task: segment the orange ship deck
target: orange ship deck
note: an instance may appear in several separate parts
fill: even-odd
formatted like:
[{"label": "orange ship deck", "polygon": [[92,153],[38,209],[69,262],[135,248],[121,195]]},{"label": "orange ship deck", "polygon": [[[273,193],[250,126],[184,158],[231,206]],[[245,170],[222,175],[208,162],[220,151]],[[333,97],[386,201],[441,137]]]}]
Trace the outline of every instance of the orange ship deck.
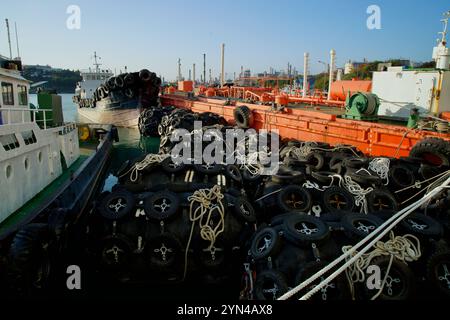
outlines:
[{"label": "orange ship deck", "polygon": [[231,105],[225,105],[227,100],[201,97],[189,98],[175,94],[161,95],[161,102],[163,106],[173,105],[179,108],[189,109],[195,112],[211,112],[221,115],[230,123],[234,123],[233,111],[235,107],[245,105],[253,111],[254,122],[252,127],[256,129],[278,129],[281,137],[309,141],[325,142],[332,145],[341,144],[353,145],[366,154],[372,156],[388,156],[393,157],[407,156],[414,145],[420,140],[426,137],[437,137],[450,141],[450,134],[419,130],[412,130],[400,125],[378,123],[343,119],[338,117],[344,110],[333,107],[313,107],[307,106],[289,107],[281,111],[275,111],[269,106],[251,104],[232,100]]}]

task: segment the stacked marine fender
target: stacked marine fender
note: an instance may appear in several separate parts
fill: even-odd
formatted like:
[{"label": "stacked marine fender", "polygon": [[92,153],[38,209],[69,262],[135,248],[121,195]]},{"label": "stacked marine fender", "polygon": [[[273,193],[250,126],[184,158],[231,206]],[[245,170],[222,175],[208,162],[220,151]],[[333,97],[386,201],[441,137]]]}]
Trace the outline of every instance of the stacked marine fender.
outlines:
[{"label": "stacked marine fender", "polygon": [[[238,272],[242,258],[242,246],[250,236],[256,222],[256,215],[251,205],[239,189],[238,185],[225,176],[225,172],[199,173],[197,178],[192,177],[197,174],[192,167],[176,166],[168,157],[162,161],[153,163],[138,172],[139,187],[126,182],[135,174],[127,168],[122,168],[120,183],[114,187],[111,193],[104,193],[97,207],[97,213],[92,221],[92,243],[95,257],[104,270],[119,278],[137,277],[154,282],[178,282],[196,275],[209,284],[237,278],[232,276]],[[191,200],[198,190],[213,190],[221,194],[222,198],[213,203],[215,208],[224,207],[223,212],[215,209],[208,215],[198,219],[199,211],[195,211],[200,205]],[[205,224],[214,229],[224,229],[214,239],[213,244],[204,233]],[[142,157],[134,163],[143,162]]]},{"label": "stacked marine fender", "polygon": [[139,102],[142,108],[146,108],[158,105],[158,97],[161,83],[161,79],[154,73],[146,69],[142,69],[140,72],[124,73],[111,77],[108,79],[94,91],[91,107],[95,107],[97,102],[105,99],[110,103],[116,103],[137,99]]}]

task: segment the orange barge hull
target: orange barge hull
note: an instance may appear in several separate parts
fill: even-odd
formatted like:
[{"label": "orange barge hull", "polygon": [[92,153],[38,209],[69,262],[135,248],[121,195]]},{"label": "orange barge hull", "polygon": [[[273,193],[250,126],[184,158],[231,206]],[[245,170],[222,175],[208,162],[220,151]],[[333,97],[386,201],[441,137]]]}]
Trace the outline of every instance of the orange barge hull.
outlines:
[{"label": "orange barge hull", "polygon": [[353,145],[368,156],[384,156],[395,157],[408,156],[411,149],[416,143],[426,137],[435,137],[450,141],[450,134],[419,130],[412,130],[402,126],[369,122],[349,120],[340,118],[336,115],[314,110],[286,108],[282,111],[274,111],[267,106],[237,102],[233,105],[226,105],[224,100],[199,97],[191,99],[174,94],[161,95],[161,102],[163,106],[173,106],[188,109],[194,112],[211,112],[222,116],[230,123],[234,123],[234,109],[238,106],[245,105],[252,110],[254,120],[252,127],[256,129],[279,130],[279,135],[283,138],[288,138],[306,141],[326,142],[332,145],[343,144]]}]

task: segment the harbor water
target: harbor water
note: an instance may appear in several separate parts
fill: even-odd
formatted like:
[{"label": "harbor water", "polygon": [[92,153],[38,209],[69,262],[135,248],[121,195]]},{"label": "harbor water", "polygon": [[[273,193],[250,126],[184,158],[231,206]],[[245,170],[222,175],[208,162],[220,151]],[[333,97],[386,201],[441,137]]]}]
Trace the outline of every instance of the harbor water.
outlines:
[{"label": "harbor water", "polygon": [[[124,161],[136,158],[142,154],[153,153],[157,153],[159,146],[159,138],[141,138],[138,129],[126,128],[118,128],[120,141],[114,144],[114,148],[110,163],[109,165],[107,177],[104,184],[104,190],[110,190],[113,185],[118,181],[114,176],[114,174]],[[72,101],[73,94],[59,94],[62,98],[62,104],[64,119],[65,122],[74,122],[79,123],[79,119],[76,105]],[[31,103],[37,106],[37,94],[30,94],[30,103]]]}]

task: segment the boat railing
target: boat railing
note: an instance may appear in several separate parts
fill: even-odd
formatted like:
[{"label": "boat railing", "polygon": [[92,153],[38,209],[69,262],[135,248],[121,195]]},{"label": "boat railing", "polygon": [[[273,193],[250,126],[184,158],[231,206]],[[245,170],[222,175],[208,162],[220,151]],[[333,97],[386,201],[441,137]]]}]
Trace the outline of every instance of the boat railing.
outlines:
[{"label": "boat railing", "polygon": [[58,131],[64,131],[60,134],[68,133],[67,132],[72,130],[76,127],[76,123],[69,123],[56,126],[53,122],[51,109],[44,109],[22,108],[0,108],[0,125],[11,125],[15,124],[36,123],[40,127],[46,130],[52,128]]}]

